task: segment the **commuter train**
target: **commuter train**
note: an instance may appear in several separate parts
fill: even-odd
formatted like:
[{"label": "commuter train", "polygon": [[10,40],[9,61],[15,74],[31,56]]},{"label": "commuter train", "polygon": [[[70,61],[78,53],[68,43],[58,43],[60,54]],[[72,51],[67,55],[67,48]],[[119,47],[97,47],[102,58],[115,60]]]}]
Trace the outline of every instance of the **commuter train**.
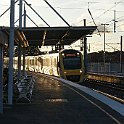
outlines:
[{"label": "commuter train", "polygon": [[[47,54],[43,55],[33,56],[26,56],[25,59],[25,69],[29,71],[41,72],[42,73],[56,76],[60,76],[61,78],[75,82],[79,82],[83,80],[84,76],[84,69],[83,56],[81,52],[77,50],[71,49],[64,49],[57,53]],[[17,57],[15,57],[14,60],[14,67],[16,70],[18,66],[17,63]],[[23,67],[20,68],[23,69]],[[22,61],[21,63],[23,63]]]},{"label": "commuter train", "polygon": [[80,82],[83,79],[84,75],[84,69],[83,58],[82,53],[76,50],[70,49],[68,50],[63,50],[59,52],[58,68],[58,72],[61,78],[62,78],[72,81],[76,82]]}]

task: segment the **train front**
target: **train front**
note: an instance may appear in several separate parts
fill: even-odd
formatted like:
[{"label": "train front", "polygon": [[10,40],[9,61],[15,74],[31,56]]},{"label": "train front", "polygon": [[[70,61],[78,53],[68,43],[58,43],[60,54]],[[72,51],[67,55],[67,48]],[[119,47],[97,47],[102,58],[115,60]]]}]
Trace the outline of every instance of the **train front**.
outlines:
[{"label": "train front", "polygon": [[70,49],[68,50],[64,50],[60,52],[59,57],[59,69],[60,77],[61,77],[68,80],[75,82],[79,82],[83,79],[84,73],[84,65],[82,53],[76,50]]}]

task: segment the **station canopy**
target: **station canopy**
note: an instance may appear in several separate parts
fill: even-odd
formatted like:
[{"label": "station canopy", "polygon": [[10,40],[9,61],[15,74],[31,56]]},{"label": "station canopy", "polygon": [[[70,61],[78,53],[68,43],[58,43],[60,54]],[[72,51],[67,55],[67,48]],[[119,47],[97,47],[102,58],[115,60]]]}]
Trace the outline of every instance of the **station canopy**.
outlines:
[{"label": "station canopy", "polygon": [[[20,31],[19,28],[15,28],[15,44],[17,44],[21,39],[21,42],[26,42],[22,44],[28,44],[30,46],[45,46],[60,45],[58,44],[65,45],[70,45],[76,41],[88,35],[90,35],[96,30],[96,26],[73,26],[71,27],[30,27],[22,28]],[[9,32],[9,28],[4,28],[4,33],[6,30],[7,34],[11,34]]]},{"label": "station canopy", "polygon": [[85,26],[80,27],[41,27],[29,28],[31,27],[27,28],[23,28],[22,30],[26,38],[29,43],[29,45],[34,45],[45,46],[58,45],[56,44],[66,45],[70,45],[81,38],[81,37],[85,37],[84,36],[92,34],[93,32],[96,28],[96,26]]}]

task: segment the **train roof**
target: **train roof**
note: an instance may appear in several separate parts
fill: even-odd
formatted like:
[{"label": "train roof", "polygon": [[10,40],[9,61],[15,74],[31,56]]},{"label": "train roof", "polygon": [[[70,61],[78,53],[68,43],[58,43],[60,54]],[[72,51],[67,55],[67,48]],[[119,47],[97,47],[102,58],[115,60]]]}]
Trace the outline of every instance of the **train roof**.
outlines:
[{"label": "train roof", "polygon": [[[15,29],[15,44],[19,45],[18,44],[18,43],[21,39],[22,41],[20,42],[25,42],[21,44],[27,44],[27,42],[29,46],[49,46],[61,44],[62,45],[70,45],[76,41],[87,35],[91,35],[96,29],[98,27],[94,26],[71,26],[69,27],[28,27],[19,29],[18,27],[16,28]],[[10,32],[10,28],[8,27],[2,27],[1,30],[2,31],[8,35],[9,38]]]}]

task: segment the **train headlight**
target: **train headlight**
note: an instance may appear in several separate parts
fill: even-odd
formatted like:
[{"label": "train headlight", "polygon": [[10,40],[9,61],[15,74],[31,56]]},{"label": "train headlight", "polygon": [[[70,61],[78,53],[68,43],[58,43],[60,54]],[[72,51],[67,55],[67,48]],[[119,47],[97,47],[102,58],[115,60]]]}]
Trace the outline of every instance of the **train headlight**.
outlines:
[{"label": "train headlight", "polygon": [[62,53],[62,56],[64,56],[64,53]]},{"label": "train headlight", "polygon": [[80,73],[82,73],[82,70],[80,70]]},{"label": "train headlight", "polygon": [[79,54],[81,53],[77,53],[77,56],[81,55]]},{"label": "train headlight", "polygon": [[64,72],[65,75],[67,72]]}]

